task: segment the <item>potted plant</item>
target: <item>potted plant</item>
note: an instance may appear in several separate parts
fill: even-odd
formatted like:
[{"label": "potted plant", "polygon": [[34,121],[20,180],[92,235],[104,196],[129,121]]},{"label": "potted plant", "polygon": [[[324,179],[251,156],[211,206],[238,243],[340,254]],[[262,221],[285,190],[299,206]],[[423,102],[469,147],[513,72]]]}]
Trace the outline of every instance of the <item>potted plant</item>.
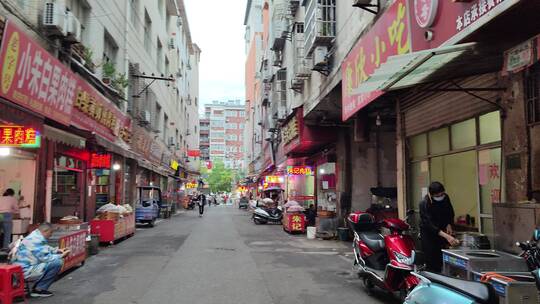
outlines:
[{"label": "potted plant", "polygon": [[84,49],[82,54],[82,58],[84,61],[84,66],[93,73],[95,69],[95,65],[92,60],[93,55],[93,51],[89,48],[83,46]]},{"label": "potted plant", "polygon": [[102,69],[102,80],[105,84],[109,85],[113,79],[116,73],[115,67],[113,63],[109,62],[107,62],[103,64]]},{"label": "potted plant", "polygon": [[124,97],[124,90],[129,84],[128,80],[125,74],[121,73],[118,73],[114,78],[112,81],[111,86],[116,89],[121,96]]}]

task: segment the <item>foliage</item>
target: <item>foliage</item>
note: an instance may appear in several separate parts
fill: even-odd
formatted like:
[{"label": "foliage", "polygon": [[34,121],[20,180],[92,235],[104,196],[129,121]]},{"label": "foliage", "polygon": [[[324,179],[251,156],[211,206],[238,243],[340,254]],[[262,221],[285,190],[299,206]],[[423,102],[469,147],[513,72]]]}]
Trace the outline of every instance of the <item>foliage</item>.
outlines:
[{"label": "foliage", "polygon": [[234,171],[230,169],[226,169],[223,162],[219,161],[213,162],[213,167],[210,171],[204,166],[202,166],[201,171],[201,175],[206,178],[205,183],[209,184],[210,190],[215,193],[218,192],[230,192],[232,188],[232,184],[234,177]]},{"label": "foliage", "polygon": [[105,77],[111,79],[115,76],[116,72],[116,69],[114,64],[110,62],[106,62],[105,64],[104,62],[102,69],[104,78]]},{"label": "foliage", "polygon": [[93,53],[92,49],[88,48],[83,46],[84,50],[82,56],[83,54],[83,58],[85,62],[85,63],[90,65],[91,64],[93,65],[92,59],[93,57]]}]

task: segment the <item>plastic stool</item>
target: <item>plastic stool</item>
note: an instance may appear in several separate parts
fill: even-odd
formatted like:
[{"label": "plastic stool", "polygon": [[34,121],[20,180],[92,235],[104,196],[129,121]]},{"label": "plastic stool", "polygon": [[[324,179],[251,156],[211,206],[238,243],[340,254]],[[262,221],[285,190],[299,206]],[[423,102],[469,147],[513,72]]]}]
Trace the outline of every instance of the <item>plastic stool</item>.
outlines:
[{"label": "plastic stool", "polygon": [[22,267],[18,265],[0,264],[0,304],[12,304],[14,299],[19,298],[25,299],[25,285],[23,272]]}]

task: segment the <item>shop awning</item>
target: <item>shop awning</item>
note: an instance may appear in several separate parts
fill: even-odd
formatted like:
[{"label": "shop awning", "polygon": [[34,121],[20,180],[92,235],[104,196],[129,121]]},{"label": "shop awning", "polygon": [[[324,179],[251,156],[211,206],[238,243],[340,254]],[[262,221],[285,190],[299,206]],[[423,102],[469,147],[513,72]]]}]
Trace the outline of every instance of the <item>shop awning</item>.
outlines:
[{"label": "shop awning", "polygon": [[43,136],[46,138],[55,142],[62,143],[80,149],[84,149],[86,145],[86,139],[84,138],[70,133],[53,127],[48,125],[43,125]]},{"label": "shop awning", "polygon": [[141,157],[140,156],[134,152],[130,150],[130,147],[126,144],[122,142],[118,141],[114,143],[98,135],[95,135],[95,139],[97,144],[103,147],[109,151],[123,156],[129,158],[133,159],[137,159]]},{"label": "shop awning", "polygon": [[392,56],[376,70],[374,74],[370,77],[355,90],[354,94],[366,93],[376,91],[388,91],[400,89],[426,82],[431,81],[431,76],[442,69],[446,65],[463,55],[472,51],[477,43],[466,43],[457,45],[444,47],[402,55]]}]

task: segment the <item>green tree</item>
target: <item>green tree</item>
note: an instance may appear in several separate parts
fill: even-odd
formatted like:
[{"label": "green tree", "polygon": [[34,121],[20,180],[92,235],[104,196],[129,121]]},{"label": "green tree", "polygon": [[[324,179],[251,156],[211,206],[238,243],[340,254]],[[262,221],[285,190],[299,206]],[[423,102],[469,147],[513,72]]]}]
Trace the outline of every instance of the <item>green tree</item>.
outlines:
[{"label": "green tree", "polygon": [[201,174],[205,180],[204,181],[209,185],[211,192],[230,192],[232,188],[232,183],[234,178],[234,174],[233,170],[226,169],[222,161],[215,161],[211,170],[209,170],[204,166],[202,167]]}]

